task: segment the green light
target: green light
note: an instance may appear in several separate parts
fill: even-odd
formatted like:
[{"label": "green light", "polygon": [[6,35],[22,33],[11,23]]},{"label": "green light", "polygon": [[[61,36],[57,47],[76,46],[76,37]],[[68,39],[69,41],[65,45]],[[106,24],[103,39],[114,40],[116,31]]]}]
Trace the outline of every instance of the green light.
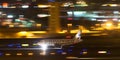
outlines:
[{"label": "green light", "polygon": [[23,47],[25,47],[29,46],[29,44],[22,44]]}]

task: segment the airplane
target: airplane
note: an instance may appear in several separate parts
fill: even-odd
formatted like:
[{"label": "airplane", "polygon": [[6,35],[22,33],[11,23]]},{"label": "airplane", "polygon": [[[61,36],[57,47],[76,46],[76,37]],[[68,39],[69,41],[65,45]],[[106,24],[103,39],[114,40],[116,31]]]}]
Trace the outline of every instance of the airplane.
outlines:
[{"label": "airplane", "polygon": [[41,49],[45,50],[48,49],[49,46],[55,46],[53,47],[58,46],[56,47],[60,46],[60,48],[61,48],[66,45],[76,44],[77,43],[82,42],[81,35],[81,31],[78,31],[73,39],[45,39],[41,40],[37,43],[41,48]]},{"label": "airplane", "polygon": [[[3,46],[4,48],[0,48],[1,51],[2,50],[43,50],[44,51],[48,49],[62,49],[63,47],[64,46],[69,45],[76,44],[80,42],[82,42],[81,35],[81,31],[78,31],[78,33],[74,35],[76,36],[72,39],[43,39],[45,38],[41,39],[30,40],[28,39],[27,38],[26,43],[25,46],[27,44],[28,46],[30,41],[32,44],[32,41],[34,45],[35,43],[35,47],[29,47],[31,46],[26,47],[14,48],[13,47],[21,46],[22,44],[23,42],[24,44],[24,39],[20,40],[22,39],[18,40],[15,41],[18,41],[20,43],[16,44],[18,43],[14,41],[16,40],[13,39],[9,40],[9,39],[5,41],[10,41],[12,44],[9,43],[7,46],[9,47],[5,47],[4,46],[5,45],[6,46],[7,42],[6,44],[2,44],[1,45],[0,47],[2,47]],[[6,40],[2,40],[0,41],[4,41]],[[15,44],[13,43],[15,42]],[[12,43],[12,41],[13,41],[13,42]],[[28,41],[28,42],[27,43],[27,41]]]}]

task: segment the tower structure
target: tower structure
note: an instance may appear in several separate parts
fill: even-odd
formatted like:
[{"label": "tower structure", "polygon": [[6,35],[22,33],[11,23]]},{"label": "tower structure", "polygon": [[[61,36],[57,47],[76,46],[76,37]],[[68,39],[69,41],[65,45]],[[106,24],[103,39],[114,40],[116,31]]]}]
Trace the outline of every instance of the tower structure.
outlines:
[{"label": "tower structure", "polygon": [[52,2],[54,1],[48,3],[52,6],[50,7],[49,8],[49,12],[50,16],[49,18],[49,22],[48,26],[49,24],[49,30],[48,28],[50,34],[51,33],[56,33],[60,32],[60,14],[59,9],[60,11],[59,4],[58,2]]}]

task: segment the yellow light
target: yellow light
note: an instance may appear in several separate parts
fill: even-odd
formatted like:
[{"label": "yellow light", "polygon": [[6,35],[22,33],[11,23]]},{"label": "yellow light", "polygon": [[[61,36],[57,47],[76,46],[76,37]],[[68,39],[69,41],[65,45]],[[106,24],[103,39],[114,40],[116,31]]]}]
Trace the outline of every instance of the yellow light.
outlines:
[{"label": "yellow light", "polygon": [[79,31],[77,30],[72,30],[69,32],[73,33],[77,33]]},{"label": "yellow light", "polygon": [[29,56],[32,56],[34,54],[32,53],[28,53]]},{"label": "yellow light", "polygon": [[99,34],[91,34],[91,36],[102,36]]},{"label": "yellow light", "polygon": [[120,23],[117,25],[120,26]]},{"label": "yellow light", "polygon": [[49,54],[54,55],[56,54],[53,52]]},{"label": "yellow light", "polygon": [[4,54],[7,56],[8,56],[12,55],[9,53]]},{"label": "yellow light", "polygon": [[67,30],[63,30],[59,32],[58,33],[62,34],[67,32]]},{"label": "yellow light", "polygon": [[26,36],[28,33],[26,31],[22,31],[17,33],[19,34],[17,35],[22,36]]},{"label": "yellow light", "polygon": [[82,30],[82,33],[89,33],[91,31],[87,30]]},{"label": "yellow light", "polygon": [[48,33],[45,31],[29,31],[29,33]]},{"label": "yellow light", "polygon": [[110,30],[115,28],[115,27],[112,22],[107,22],[103,24],[100,25],[105,29],[106,29]]},{"label": "yellow light", "polygon": [[39,45],[35,43],[33,45],[35,46]]},{"label": "yellow light", "polygon": [[34,38],[34,34],[30,33],[28,33],[27,36],[27,38]]},{"label": "yellow light", "polygon": [[72,24],[67,24],[67,26],[72,26]]},{"label": "yellow light", "polygon": [[22,44],[22,46],[27,47],[25,46],[29,46],[29,44]]},{"label": "yellow light", "polygon": [[112,25],[112,23],[106,23],[106,24],[107,27],[111,27]]},{"label": "yellow light", "polygon": [[67,57],[65,58],[67,59],[77,59],[79,57],[69,56]]},{"label": "yellow light", "polygon": [[120,5],[117,4],[104,4],[101,6],[106,6],[115,7]]},{"label": "yellow light", "polygon": [[111,7],[115,7],[119,5],[116,4],[110,4]]},{"label": "yellow light", "polygon": [[95,24],[95,26],[100,26],[100,24]]},{"label": "yellow light", "polygon": [[83,52],[83,54],[87,54],[89,52]]},{"label": "yellow light", "polygon": [[14,25],[9,25],[9,27],[14,27]]},{"label": "yellow light", "polygon": [[41,24],[36,24],[37,27],[41,27],[43,25]]},{"label": "yellow light", "polygon": [[47,8],[51,6],[52,5],[38,5],[39,8]]},{"label": "yellow light", "polygon": [[18,53],[15,55],[21,56],[22,54],[23,53]]},{"label": "yellow light", "polygon": [[120,24],[119,22],[117,28],[120,29]]},{"label": "yellow light", "polygon": [[106,29],[113,29],[113,24],[111,22],[107,22],[109,23],[106,23]]}]

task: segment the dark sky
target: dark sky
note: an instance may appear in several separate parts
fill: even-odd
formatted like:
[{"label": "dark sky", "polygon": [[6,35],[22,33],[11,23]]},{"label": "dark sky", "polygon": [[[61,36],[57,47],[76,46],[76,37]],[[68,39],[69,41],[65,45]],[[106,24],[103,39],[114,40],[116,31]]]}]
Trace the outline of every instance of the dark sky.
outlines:
[{"label": "dark sky", "polygon": [[[120,3],[120,0],[85,0],[86,2],[91,3],[107,3],[112,1],[118,3]],[[0,2],[16,2],[16,0],[0,0]],[[55,0],[60,2],[63,1],[71,1],[75,2],[77,0]],[[42,2],[46,3],[48,0],[37,0],[37,2]],[[25,1],[31,1],[29,0],[22,0]]]},{"label": "dark sky", "polygon": [[100,3],[104,3],[113,2],[120,3],[120,0],[84,0],[88,2]]}]

